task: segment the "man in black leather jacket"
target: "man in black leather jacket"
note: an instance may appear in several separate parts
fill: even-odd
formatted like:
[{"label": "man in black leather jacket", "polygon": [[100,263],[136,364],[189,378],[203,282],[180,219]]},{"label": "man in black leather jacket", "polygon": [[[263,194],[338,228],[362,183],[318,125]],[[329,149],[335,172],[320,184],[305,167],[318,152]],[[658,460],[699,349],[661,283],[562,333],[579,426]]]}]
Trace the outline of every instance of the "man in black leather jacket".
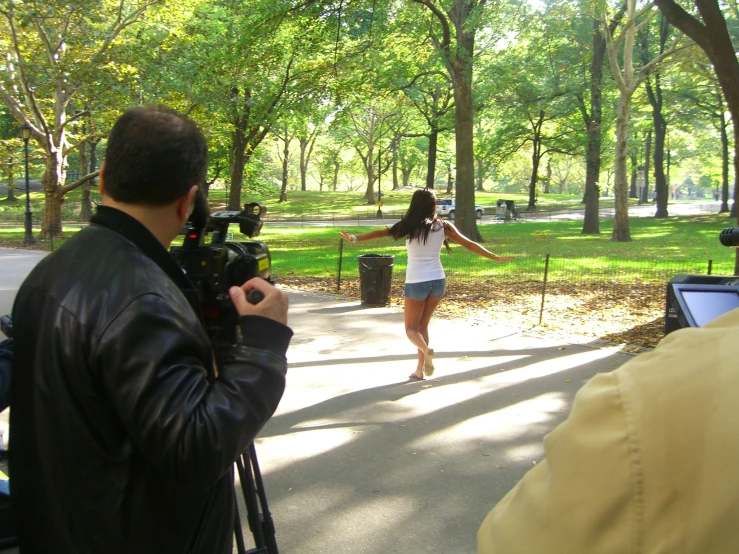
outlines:
[{"label": "man in black leather jacket", "polygon": [[[207,171],[207,149],[202,135],[193,122],[163,107],[127,111],[112,128],[100,177],[102,204],[88,226],[37,265],[19,289],[13,309],[15,343],[11,401],[10,470],[13,501],[22,553],[231,553],[234,519],[233,464],[276,410],[285,386],[286,352],[292,333],[287,323],[287,296],[258,277],[229,291],[240,317],[243,340],[216,364],[208,336],[201,324],[192,285],[168,253],[169,246],[189,216],[197,190]],[[246,302],[246,292],[258,288],[266,297],[255,306]]]}]

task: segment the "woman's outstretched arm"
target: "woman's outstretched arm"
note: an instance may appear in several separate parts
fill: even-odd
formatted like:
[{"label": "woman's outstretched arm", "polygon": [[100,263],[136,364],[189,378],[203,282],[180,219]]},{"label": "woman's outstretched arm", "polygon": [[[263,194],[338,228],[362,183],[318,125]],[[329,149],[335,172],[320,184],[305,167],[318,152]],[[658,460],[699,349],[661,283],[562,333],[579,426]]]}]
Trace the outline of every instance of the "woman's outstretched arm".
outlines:
[{"label": "woman's outstretched arm", "polygon": [[458,230],[450,221],[444,221],[445,235],[447,238],[468,250],[476,254],[498,262],[508,261],[516,257],[514,256],[499,256],[491,252],[478,243],[468,238],[458,231]]},{"label": "woman's outstretched arm", "polygon": [[346,240],[352,243],[377,239],[385,237],[390,236],[389,230],[386,226],[382,228],[362,234],[358,235],[351,235],[345,231],[340,231],[340,235]]}]

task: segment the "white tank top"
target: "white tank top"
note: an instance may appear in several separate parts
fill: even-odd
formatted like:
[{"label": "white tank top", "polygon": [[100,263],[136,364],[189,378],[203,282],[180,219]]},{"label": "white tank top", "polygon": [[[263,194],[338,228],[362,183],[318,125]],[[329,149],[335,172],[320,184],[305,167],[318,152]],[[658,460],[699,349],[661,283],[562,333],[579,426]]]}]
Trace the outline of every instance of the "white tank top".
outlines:
[{"label": "white tank top", "polygon": [[426,243],[417,239],[411,240],[407,238],[406,241],[408,260],[406,274],[406,283],[415,283],[441,279],[445,278],[445,273],[440,260],[440,253],[445,237],[443,222],[436,221],[429,232]]}]

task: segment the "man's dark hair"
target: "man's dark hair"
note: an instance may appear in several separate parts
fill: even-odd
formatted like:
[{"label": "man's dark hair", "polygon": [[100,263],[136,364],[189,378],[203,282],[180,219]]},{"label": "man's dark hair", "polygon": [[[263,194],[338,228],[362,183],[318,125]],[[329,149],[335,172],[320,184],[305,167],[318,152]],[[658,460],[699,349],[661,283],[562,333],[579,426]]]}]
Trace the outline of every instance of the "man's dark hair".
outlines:
[{"label": "man's dark hair", "polygon": [[105,158],[104,175],[105,193],[118,202],[159,206],[171,203],[186,194],[193,185],[199,185],[204,181],[207,170],[207,146],[202,132],[192,120],[165,106],[133,108],[124,113],[113,126],[109,137]]}]

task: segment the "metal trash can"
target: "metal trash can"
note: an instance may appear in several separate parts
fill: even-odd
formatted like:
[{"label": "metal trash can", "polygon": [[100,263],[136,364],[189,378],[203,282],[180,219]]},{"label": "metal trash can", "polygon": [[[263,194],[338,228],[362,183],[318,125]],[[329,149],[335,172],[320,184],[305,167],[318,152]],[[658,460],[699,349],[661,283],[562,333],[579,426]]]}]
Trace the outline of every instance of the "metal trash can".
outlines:
[{"label": "metal trash can", "polygon": [[394,256],[390,255],[367,254],[358,256],[360,281],[361,301],[362,304],[378,305],[387,305],[390,300],[390,294],[392,277],[392,273],[394,262]]}]

